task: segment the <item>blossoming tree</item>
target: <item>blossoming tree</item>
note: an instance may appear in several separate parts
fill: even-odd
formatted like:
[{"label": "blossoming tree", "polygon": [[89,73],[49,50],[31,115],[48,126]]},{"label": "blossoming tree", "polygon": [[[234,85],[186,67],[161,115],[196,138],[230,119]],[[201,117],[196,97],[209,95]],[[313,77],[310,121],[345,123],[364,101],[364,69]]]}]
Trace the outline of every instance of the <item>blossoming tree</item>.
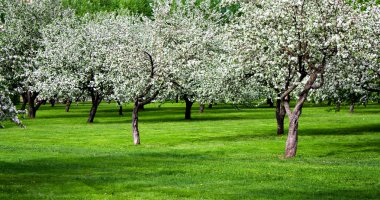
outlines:
[{"label": "blossoming tree", "polygon": [[[304,103],[309,98],[309,93],[322,87],[325,83],[335,81],[327,76],[334,71],[347,70],[358,66],[354,63],[343,65],[344,55],[356,48],[356,52],[369,47],[367,46],[359,45],[355,35],[363,24],[359,22],[360,10],[347,5],[343,0],[302,0],[264,1],[241,1],[241,16],[235,30],[244,37],[237,37],[236,43],[242,44],[238,50],[242,67],[247,67],[252,77],[262,85],[272,88],[276,92],[283,103],[286,113],[289,118],[289,128],[285,151],[285,157],[292,157],[296,155],[298,139],[298,124]],[[295,105],[293,110],[290,105],[291,98],[295,98]],[[356,54],[349,55],[357,58]],[[379,40],[376,36],[373,40]]]},{"label": "blossoming tree", "polygon": [[0,36],[0,44],[2,45],[0,51],[0,72],[3,76],[5,80],[9,82],[9,90],[18,92],[22,95],[24,102],[28,102],[29,108],[28,116],[35,119],[37,108],[41,105],[42,101],[38,101],[36,102],[39,92],[35,87],[36,81],[31,74],[40,67],[34,61],[36,56],[36,52],[42,47],[40,42],[41,36],[41,31],[43,27],[52,22],[55,18],[59,18],[70,11],[64,11],[60,4],[60,0],[35,0],[30,3],[18,0],[4,0],[2,3],[2,15],[4,23],[2,26]]}]

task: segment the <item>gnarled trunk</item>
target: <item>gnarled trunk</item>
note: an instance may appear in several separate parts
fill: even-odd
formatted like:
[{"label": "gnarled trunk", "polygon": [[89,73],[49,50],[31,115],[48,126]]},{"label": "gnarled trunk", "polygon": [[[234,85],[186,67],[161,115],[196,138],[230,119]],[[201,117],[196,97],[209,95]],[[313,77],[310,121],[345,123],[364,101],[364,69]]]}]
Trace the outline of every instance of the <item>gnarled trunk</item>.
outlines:
[{"label": "gnarled trunk", "polygon": [[102,100],[102,97],[96,92],[91,94],[92,101],[92,105],[89,116],[87,122],[89,123],[93,123],[98,107]]},{"label": "gnarled trunk", "polygon": [[297,151],[298,137],[298,124],[299,116],[301,115],[293,114],[290,118],[289,128],[287,141],[286,142],[285,158],[293,157],[295,156]]},{"label": "gnarled trunk", "polygon": [[185,98],[186,107],[185,114],[185,118],[186,120],[191,119],[191,109],[194,102],[190,101],[186,95],[185,94],[184,100]]},{"label": "gnarled trunk", "polygon": [[294,109],[293,112],[290,111],[289,100],[284,101],[284,105],[286,102],[286,108],[289,118],[289,127],[287,141],[286,140],[285,157],[288,158],[293,157],[295,156],[297,151],[298,137],[298,129],[299,117],[301,116],[302,110],[303,105],[307,97],[308,93],[310,89],[305,89],[300,95],[298,99]]},{"label": "gnarled trunk", "polygon": [[277,135],[283,135],[284,133],[284,124],[285,114],[285,109],[280,99],[277,99],[276,104],[276,112],[277,128]]},{"label": "gnarled trunk", "polygon": [[140,105],[138,101],[135,101],[133,110],[132,115],[132,130],[134,142],[135,145],[139,145],[140,143],[140,137],[138,127],[138,114]]}]

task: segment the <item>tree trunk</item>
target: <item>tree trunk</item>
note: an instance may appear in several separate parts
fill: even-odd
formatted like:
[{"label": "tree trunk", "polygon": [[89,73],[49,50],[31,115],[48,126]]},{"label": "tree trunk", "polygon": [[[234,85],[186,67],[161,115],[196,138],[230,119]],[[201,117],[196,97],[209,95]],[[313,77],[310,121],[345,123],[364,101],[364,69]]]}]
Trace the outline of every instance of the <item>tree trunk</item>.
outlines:
[{"label": "tree trunk", "polygon": [[213,105],[211,102],[208,106],[209,109],[212,109]]},{"label": "tree trunk", "polygon": [[285,109],[280,99],[277,99],[276,104],[276,111],[277,127],[277,135],[283,135],[284,133],[284,124],[285,114]]},{"label": "tree trunk", "polygon": [[289,128],[288,135],[286,143],[285,157],[288,158],[293,157],[295,156],[297,151],[298,137],[298,122],[300,114],[294,113],[290,118]]},{"label": "tree trunk", "polygon": [[335,111],[338,112],[340,111],[341,103],[338,99],[338,101],[336,103]]},{"label": "tree trunk", "polygon": [[298,137],[298,129],[299,117],[301,116],[302,110],[303,105],[307,97],[308,93],[310,90],[312,83],[313,85],[313,82],[309,81],[314,79],[317,77],[312,77],[308,82],[311,85],[306,85],[305,88],[306,88],[300,95],[298,99],[294,109],[292,113],[290,110],[289,101],[284,102],[285,109],[288,114],[289,118],[289,126],[288,135],[286,143],[285,156],[287,158],[293,157],[295,156],[297,151]]},{"label": "tree trunk", "polygon": [[21,110],[25,110],[26,109],[26,105],[28,102],[28,93],[22,93],[21,95],[23,100],[21,108]]},{"label": "tree trunk", "polygon": [[176,103],[180,102],[179,101],[179,95],[176,95],[175,102]]},{"label": "tree trunk", "polygon": [[66,105],[65,110],[67,112],[69,112],[71,105],[72,102],[70,98],[69,97],[66,101]]},{"label": "tree trunk", "polygon": [[96,91],[96,93],[91,95],[92,101],[92,105],[89,116],[87,122],[89,123],[93,123],[98,107],[102,100],[102,98]]},{"label": "tree trunk", "polygon": [[273,104],[272,98],[267,98],[267,103],[271,109],[272,108],[274,107],[274,102]]},{"label": "tree trunk", "polygon": [[117,103],[119,107],[119,115],[123,115],[122,108],[122,103],[121,105],[120,101],[117,101]]},{"label": "tree trunk", "polygon": [[37,110],[35,105],[35,101],[37,97],[38,93],[34,93],[30,91],[29,90],[27,94],[28,102],[28,117],[34,119],[36,116],[36,112]]},{"label": "tree trunk", "polygon": [[200,113],[203,113],[205,108],[205,105],[203,104],[201,104],[199,110]]},{"label": "tree trunk", "polygon": [[132,130],[134,142],[135,145],[139,145],[140,143],[140,137],[138,127],[138,114],[140,105],[138,101],[135,101],[135,102],[132,115]]},{"label": "tree trunk", "polygon": [[49,104],[50,102],[52,108],[53,106],[54,108],[56,100],[54,99],[50,99]]},{"label": "tree trunk", "polygon": [[351,101],[350,108],[350,113],[354,113],[355,103],[356,102]]},{"label": "tree trunk", "polygon": [[191,109],[194,102],[190,101],[185,94],[185,98],[184,98],[186,103],[185,118],[187,120],[191,119]]},{"label": "tree trunk", "polygon": [[139,105],[139,111],[144,111],[145,109],[144,105]]}]

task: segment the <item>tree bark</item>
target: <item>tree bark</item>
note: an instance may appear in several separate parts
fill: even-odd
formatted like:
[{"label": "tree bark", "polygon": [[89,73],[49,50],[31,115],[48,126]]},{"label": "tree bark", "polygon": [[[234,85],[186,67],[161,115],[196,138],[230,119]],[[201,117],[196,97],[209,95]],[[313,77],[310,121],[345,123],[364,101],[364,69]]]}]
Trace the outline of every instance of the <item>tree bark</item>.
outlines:
[{"label": "tree bark", "polygon": [[52,99],[49,100],[49,102],[51,105],[51,107],[54,107],[55,105],[56,100],[52,98]]},{"label": "tree bark", "polygon": [[119,101],[117,101],[117,103],[119,107],[119,115],[123,115],[122,106],[121,102]]},{"label": "tree bark", "polygon": [[145,109],[144,105],[139,105],[139,111],[144,111]]},{"label": "tree bark", "polygon": [[28,117],[34,119],[36,116],[36,112],[39,106],[36,109],[35,101],[38,95],[38,93],[29,91],[27,92],[28,104]]},{"label": "tree bark", "polygon": [[211,102],[208,106],[209,109],[212,109],[213,105]]},{"label": "tree bark", "polygon": [[191,109],[194,102],[190,101],[187,96],[186,94],[184,98],[185,100],[186,106],[185,115],[185,119],[187,120],[191,119]]},{"label": "tree bark", "polygon": [[350,113],[354,113],[355,104],[356,103],[352,101],[350,105]]},{"label": "tree bark", "polygon": [[71,105],[72,101],[69,97],[66,101],[65,111],[68,112],[69,112]]},{"label": "tree bark", "polygon": [[92,105],[89,116],[87,122],[89,123],[93,123],[98,107],[102,100],[102,97],[96,92],[91,94],[92,101]]},{"label": "tree bark", "polygon": [[291,118],[290,116],[289,130],[288,133],[288,137],[286,143],[285,157],[288,158],[293,157],[295,156],[297,151],[298,137],[298,122],[300,114],[293,114]]},{"label": "tree bark", "polygon": [[132,115],[132,130],[134,142],[135,145],[139,145],[140,143],[140,137],[138,127],[138,114],[140,105],[138,101],[135,101],[133,110]]},{"label": "tree bark", "polygon": [[284,125],[285,113],[286,115],[285,110],[284,105],[283,105],[281,100],[279,99],[277,99],[276,104],[276,111],[277,127],[277,135],[283,135],[284,133]]},{"label": "tree bark", "polygon": [[341,103],[338,99],[338,101],[336,103],[335,111],[338,112],[340,111]]},{"label": "tree bark", "polygon": [[21,110],[25,110],[26,109],[26,105],[28,102],[28,93],[25,93],[25,92],[21,94],[23,100],[21,108]]},{"label": "tree bark", "polygon": [[274,102],[273,104],[272,98],[267,98],[267,103],[271,109],[272,108],[274,107]]},{"label": "tree bark", "polygon": [[200,113],[203,113],[205,108],[205,105],[203,104],[201,104],[199,110]]}]

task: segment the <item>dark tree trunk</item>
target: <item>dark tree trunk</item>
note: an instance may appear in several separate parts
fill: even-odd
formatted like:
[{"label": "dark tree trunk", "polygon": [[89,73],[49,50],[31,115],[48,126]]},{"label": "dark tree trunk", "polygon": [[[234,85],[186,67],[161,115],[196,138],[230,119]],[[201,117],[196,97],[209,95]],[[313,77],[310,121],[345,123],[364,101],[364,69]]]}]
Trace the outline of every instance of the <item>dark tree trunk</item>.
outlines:
[{"label": "dark tree trunk", "polygon": [[102,97],[96,92],[91,94],[92,101],[92,105],[89,116],[87,122],[89,123],[93,123],[98,107],[102,100]]},{"label": "dark tree trunk", "polygon": [[180,102],[179,101],[179,95],[176,95],[175,102],[176,103]]},{"label": "dark tree trunk", "polygon": [[139,145],[140,143],[140,137],[138,127],[138,114],[140,105],[138,101],[135,101],[135,102],[132,115],[132,130],[134,142],[135,145]]},{"label": "dark tree trunk", "polygon": [[274,107],[274,102],[273,104],[272,98],[267,98],[267,103],[271,109],[272,108]]},{"label": "dark tree trunk", "polygon": [[28,117],[34,119],[36,116],[36,112],[40,105],[40,103],[38,103],[38,107],[36,107],[35,101],[38,95],[38,93],[33,92],[29,91],[27,94],[28,102]]},{"label": "dark tree trunk", "polygon": [[350,113],[354,113],[355,103],[354,101],[351,101],[350,108]]},{"label": "dark tree trunk", "polygon": [[65,111],[68,112],[69,112],[71,105],[72,101],[69,97],[66,101]]},{"label": "dark tree trunk", "polygon": [[328,106],[331,106],[332,102],[332,100],[330,98],[327,103]]},{"label": "dark tree trunk", "polygon": [[26,108],[26,106],[28,102],[28,93],[22,93],[21,95],[23,100],[21,108],[21,110],[25,110]]},{"label": "dark tree trunk", "polygon": [[54,108],[56,100],[54,99],[50,99],[49,104],[50,102],[52,108],[53,106]]},{"label": "dark tree trunk", "polygon": [[194,102],[190,101],[186,95],[185,96],[184,100],[185,99],[186,106],[185,115],[185,119],[187,120],[191,119],[191,109]]},{"label": "dark tree trunk", "polygon": [[284,124],[285,114],[285,109],[280,99],[277,99],[276,104],[276,111],[277,127],[277,135],[283,135],[284,133]]},{"label": "dark tree trunk", "polygon": [[119,115],[123,115],[122,106],[121,102],[119,101],[117,101],[117,103],[119,107]]},{"label": "dark tree trunk", "polygon": [[200,113],[203,113],[205,108],[205,105],[203,104],[201,104],[199,110]]},{"label": "dark tree trunk", "polygon": [[336,103],[335,111],[338,112],[340,111],[341,103],[342,102],[338,101]]},{"label": "dark tree trunk", "polygon": [[144,105],[139,105],[139,111],[144,111],[145,109]]},{"label": "dark tree trunk", "polygon": [[209,109],[212,109],[213,105],[211,102],[208,106]]}]

